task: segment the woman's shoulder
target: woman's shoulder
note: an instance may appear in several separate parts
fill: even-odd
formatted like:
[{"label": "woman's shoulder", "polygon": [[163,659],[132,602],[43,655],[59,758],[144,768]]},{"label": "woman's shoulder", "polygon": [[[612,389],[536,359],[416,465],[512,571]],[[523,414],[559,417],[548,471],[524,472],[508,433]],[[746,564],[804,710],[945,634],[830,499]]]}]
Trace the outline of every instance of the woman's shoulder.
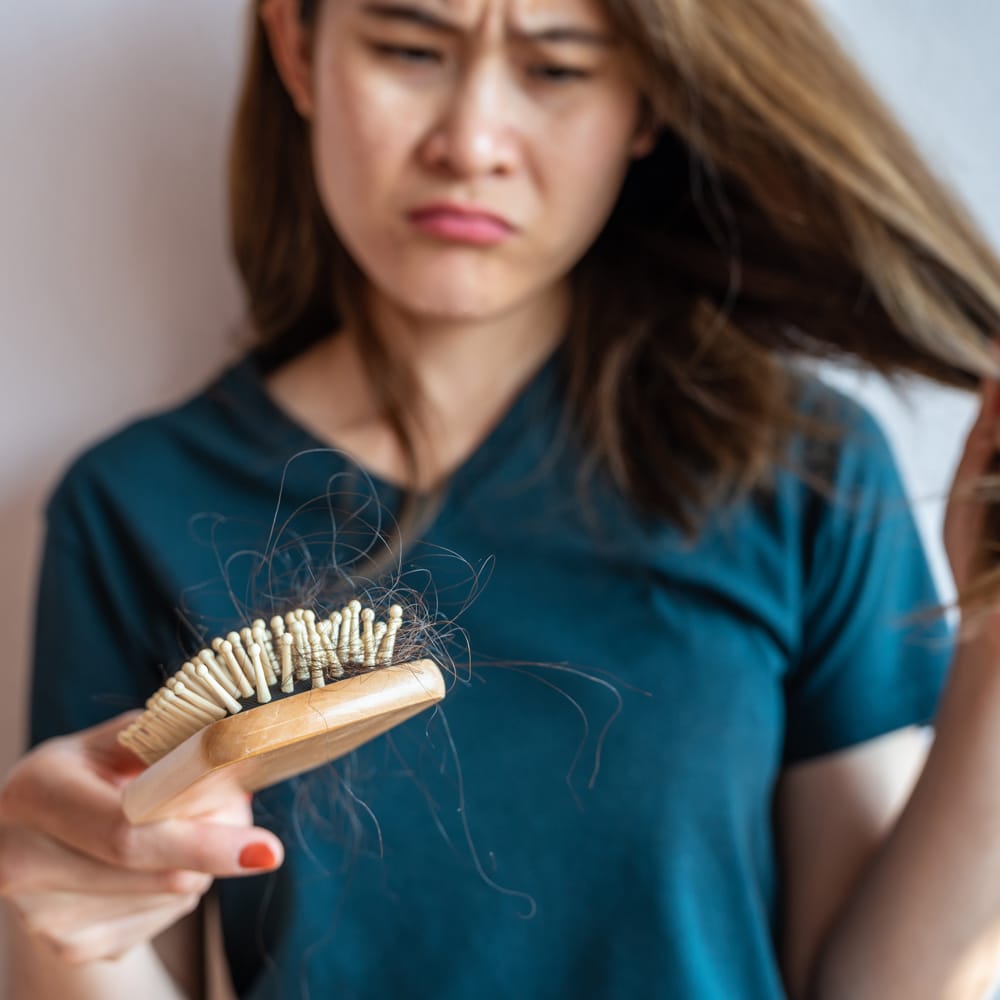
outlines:
[{"label": "woman's shoulder", "polygon": [[69,461],[50,494],[46,510],[51,527],[80,516],[86,508],[124,496],[139,496],[155,491],[176,490],[195,468],[209,466],[246,442],[247,436],[241,424],[253,419],[260,382],[252,358],[243,357],[212,377],[206,384],[176,404],[135,417],[82,449]]},{"label": "woman's shoulder", "polygon": [[830,430],[838,431],[841,444],[848,446],[857,441],[856,435],[861,435],[862,440],[869,435],[885,438],[885,433],[879,421],[869,406],[859,396],[840,387],[820,370],[800,370],[793,375],[792,382],[796,408],[799,415],[807,421],[818,421],[817,426],[826,424]]},{"label": "woman's shoulder", "polygon": [[804,551],[814,550],[821,542],[841,551],[862,542],[873,533],[915,535],[911,502],[891,438],[875,412],[861,399],[812,372],[797,377],[795,406],[796,422],[771,478],[754,503],[739,507],[749,521],[767,533],[773,532],[783,545],[796,544]]},{"label": "woman's shoulder", "polygon": [[828,488],[866,482],[897,484],[899,477],[897,462],[888,433],[876,415],[862,399],[836,386],[816,372],[796,373],[794,383],[795,401],[798,424],[791,443],[789,470],[807,488],[819,487],[821,493],[828,493]]}]

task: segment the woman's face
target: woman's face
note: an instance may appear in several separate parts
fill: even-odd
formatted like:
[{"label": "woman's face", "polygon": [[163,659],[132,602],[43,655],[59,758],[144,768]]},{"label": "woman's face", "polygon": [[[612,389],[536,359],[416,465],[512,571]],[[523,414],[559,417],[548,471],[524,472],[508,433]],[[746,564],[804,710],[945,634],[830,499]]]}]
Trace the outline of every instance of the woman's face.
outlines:
[{"label": "woman's face", "polygon": [[647,151],[653,139],[640,125],[640,94],[625,54],[596,0],[325,0],[317,21],[309,97],[303,103],[313,125],[313,153],[319,191],[334,227],[377,291],[407,312],[453,320],[495,317],[555,288],[596,237],[611,210],[631,159]]}]

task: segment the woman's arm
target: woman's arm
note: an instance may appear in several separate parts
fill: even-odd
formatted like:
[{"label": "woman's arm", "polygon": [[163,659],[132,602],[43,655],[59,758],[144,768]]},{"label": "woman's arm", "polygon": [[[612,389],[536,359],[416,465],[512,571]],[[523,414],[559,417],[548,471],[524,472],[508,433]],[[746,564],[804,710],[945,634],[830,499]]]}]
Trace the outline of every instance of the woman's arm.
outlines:
[{"label": "woman's arm", "polygon": [[837,915],[875,851],[891,829],[912,790],[927,755],[930,735],[918,727],[910,727],[850,748],[789,767],[783,773],[776,790],[774,814],[783,885],[779,947],[783,977],[790,1000],[804,1000],[819,950]]},{"label": "woman's arm", "polygon": [[[958,647],[935,725],[936,735],[925,765],[902,812],[860,874],[824,939],[812,969],[811,987],[805,995],[823,1000],[924,1000],[981,1000],[983,970],[991,968],[1000,926],[1000,612],[993,611],[973,637],[965,637]],[[969,437],[957,474],[946,521],[946,544],[956,581],[961,588],[985,567],[984,506],[969,499],[969,487],[993,462],[1000,444],[999,396],[995,382],[984,391],[982,412]]]},{"label": "woman's arm", "polygon": [[978,645],[964,645],[958,653],[938,719],[936,738],[922,773],[898,821],[868,862],[832,925],[813,968],[811,989],[802,995],[827,1000],[896,1000],[980,1000],[1000,959],[995,950],[1000,917],[1000,677],[995,667],[1000,660]]}]

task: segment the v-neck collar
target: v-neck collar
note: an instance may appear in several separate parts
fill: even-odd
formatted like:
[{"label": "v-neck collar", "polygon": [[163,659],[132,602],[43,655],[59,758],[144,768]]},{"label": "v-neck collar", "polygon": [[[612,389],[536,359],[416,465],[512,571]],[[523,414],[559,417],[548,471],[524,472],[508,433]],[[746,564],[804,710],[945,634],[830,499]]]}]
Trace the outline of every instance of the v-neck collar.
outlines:
[{"label": "v-neck collar", "polygon": [[[263,372],[257,359],[250,353],[223,374],[222,383],[231,390],[226,396],[237,404],[250,432],[274,440],[279,440],[292,451],[322,451],[339,452],[368,478],[380,497],[391,504],[402,496],[402,487],[369,470],[361,457],[320,438],[282,407],[267,389]],[[454,492],[465,494],[472,487],[489,478],[531,423],[545,412],[550,413],[565,349],[559,345],[518,390],[509,406],[473,450],[456,467],[445,481],[445,495]]]}]

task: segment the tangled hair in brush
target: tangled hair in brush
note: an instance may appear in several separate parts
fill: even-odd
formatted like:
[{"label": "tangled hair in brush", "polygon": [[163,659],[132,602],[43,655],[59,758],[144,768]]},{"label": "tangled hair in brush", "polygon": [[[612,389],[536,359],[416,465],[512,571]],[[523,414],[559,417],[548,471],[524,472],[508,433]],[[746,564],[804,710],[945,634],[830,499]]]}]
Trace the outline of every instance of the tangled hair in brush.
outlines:
[{"label": "tangled hair in brush", "polygon": [[[188,522],[193,545],[208,549],[217,567],[216,578],[198,581],[181,595],[177,613],[183,628],[177,639],[182,653],[164,680],[186,683],[194,677],[213,688],[201,666],[226,687],[230,702],[215,693],[220,705],[233,711],[232,701],[262,703],[306,686],[317,686],[385,666],[431,658],[442,670],[449,686],[468,677],[470,651],[460,618],[478,597],[493,567],[490,559],[477,569],[459,554],[417,539],[413,546],[398,546],[401,530],[393,512],[385,507],[374,480],[346,453],[334,448],[311,448],[286,459],[269,523],[257,523],[215,512],[198,513]],[[431,566],[442,565],[450,581],[443,594]]]}]

